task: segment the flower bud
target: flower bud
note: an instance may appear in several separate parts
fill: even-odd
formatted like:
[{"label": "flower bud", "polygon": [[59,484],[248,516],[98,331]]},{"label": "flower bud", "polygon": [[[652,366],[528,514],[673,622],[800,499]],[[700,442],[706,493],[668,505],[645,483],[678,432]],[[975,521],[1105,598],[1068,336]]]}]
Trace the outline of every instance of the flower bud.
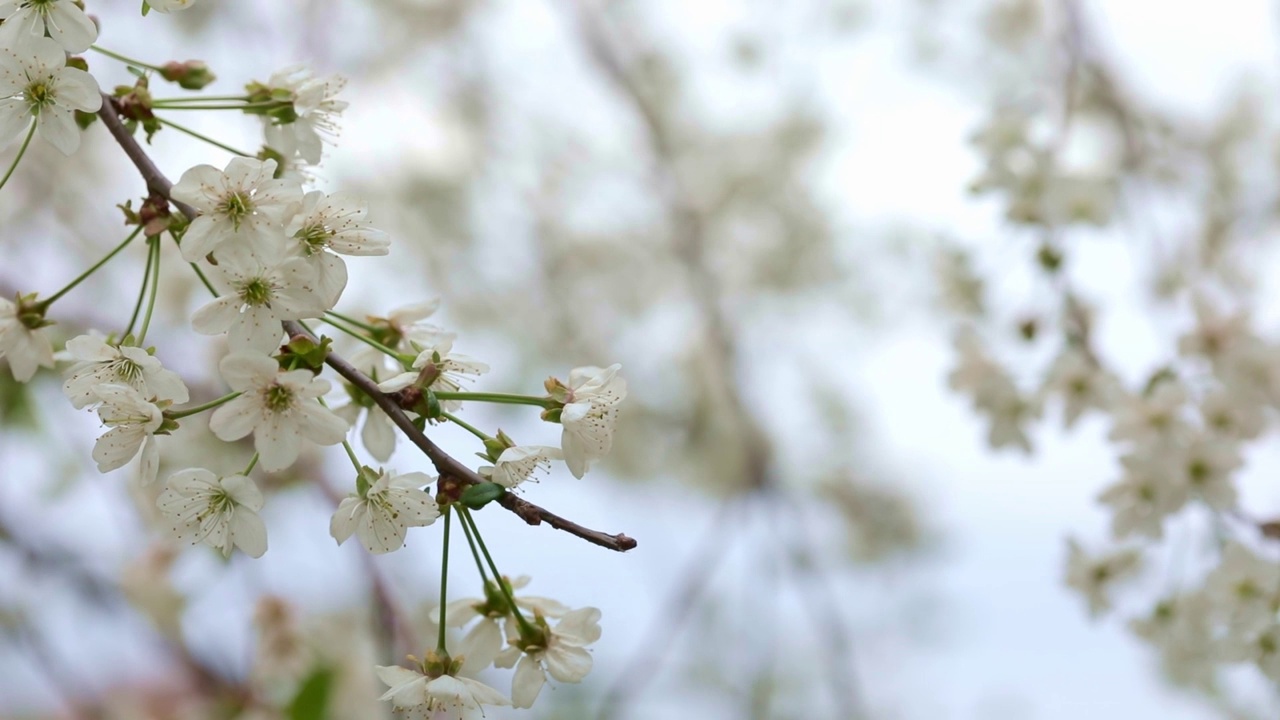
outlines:
[{"label": "flower bud", "polygon": [[212,83],[217,78],[203,61],[195,60],[190,60],[182,63],[174,61],[165,64],[161,69],[160,73],[163,78],[171,82],[175,82],[181,87],[188,90],[199,90]]}]

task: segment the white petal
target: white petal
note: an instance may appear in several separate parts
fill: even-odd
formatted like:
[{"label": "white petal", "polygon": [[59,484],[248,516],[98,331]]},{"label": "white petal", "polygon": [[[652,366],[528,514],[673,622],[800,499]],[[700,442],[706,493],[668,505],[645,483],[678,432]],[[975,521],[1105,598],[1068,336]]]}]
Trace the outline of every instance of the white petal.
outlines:
[{"label": "white petal", "polygon": [[348,497],[343,499],[331,518],[330,527],[330,534],[339,545],[346,541],[355,531],[362,518],[365,502],[355,497]]},{"label": "white petal", "polygon": [[193,330],[203,335],[216,335],[226,332],[239,320],[241,303],[239,298],[228,295],[220,297],[201,306],[193,315],[191,321]]},{"label": "white petal", "polygon": [[518,662],[512,683],[512,703],[515,708],[531,708],[545,682],[545,674],[541,665],[525,654]]},{"label": "white petal", "polygon": [[235,509],[231,519],[230,530],[231,538],[235,545],[248,555],[255,558],[261,557],[267,551],[267,537],[265,525],[257,513],[242,507]]}]

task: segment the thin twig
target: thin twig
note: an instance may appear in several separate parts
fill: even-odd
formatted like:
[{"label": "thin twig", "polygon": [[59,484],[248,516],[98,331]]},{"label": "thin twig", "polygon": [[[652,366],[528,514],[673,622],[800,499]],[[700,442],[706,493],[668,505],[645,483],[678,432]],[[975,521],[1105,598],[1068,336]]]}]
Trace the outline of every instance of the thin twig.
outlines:
[{"label": "thin twig", "polygon": [[[392,396],[382,392],[375,382],[334,352],[329,352],[324,362],[341,376],[372,399],[421,451],[426,455],[442,478],[448,478],[465,486],[488,482],[472,469],[446,453],[417,428]],[[532,526],[545,523],[602,547],[621,552],[634,548],[637,542],[624,534],[612,535],[584,527],[510,493],[505,493],[497,502]],[[290,335],[317,339],[297,322],[287,321],[283,324]]]},{"label": "thin twig", "polygon": [[[478,474],[439,448],[417,428],[393,398],[380,391],[374,382],[336,353],[330,351],[324,362],[340,375],[371,398],[428,458],[442,477],[449,477],[465,486],[485,482]],[[173,200],[170,194],[172,184],[159,170],[121,121],[113,99],[104,93],[102,106],[98,114],[111,134],[129,157],[144,179],[149,190],[166,198],[191,221],[198,213],[190,206]],[[544,523],[605,548],[621,552],[634,548],[637,542],[624,534],[609,534],[587,528],[507,492],[497,502],[532,526]],[[289,336],[315,337],[297,322],[288,321],[282,324]]]}]

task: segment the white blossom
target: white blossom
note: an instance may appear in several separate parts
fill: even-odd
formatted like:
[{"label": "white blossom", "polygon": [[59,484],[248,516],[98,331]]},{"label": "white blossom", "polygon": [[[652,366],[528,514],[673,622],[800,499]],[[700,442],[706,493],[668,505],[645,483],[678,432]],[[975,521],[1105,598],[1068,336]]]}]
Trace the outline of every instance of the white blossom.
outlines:
[{"label": "white blossom", "polygon": [[391,688],[379,699],[390,700],[396,708],[419,708],[443,714],[437,717],[453,720],[477,720],[484,717],[483,705],[502,706],[511,705],[509,701],[496,690],[478,681],[465,677],[443,674],[436,677],[431,677],[420,672],[399,666],[376,666],[375,671],[381,681]]},{"label": "white blossom", "polygon": [[1131,395],[1119,401],[1114,410],[1114,425],[1109,437],[1112,441],[1131,441],[1139,445],[1151,443],[1166,442],[1177,443],[1187,438],[1191,430],[1182,413],[1188,399],[1187,391],[1182,384],[1174,380],[1161,380],[1145,395]]},{"label": "white blossom", "polygon": [[0,0],[0,17],[4,22],[0,26],[0,47],[12,47],[21,50],[46,39],[46,32],[59,49],[71,53],[85,52],[96,39],[98,34],[97,26],[73,0]]},{"label": "white blossom", "polygon": [[1216,658],[1213,653],[1213,634],[1210,615],[1210,604],[1204,593],[1196,592],[1177,595],[1158,602],[1148,616],[1132,620],[1129,625],[1135,634],[1155,645],[1160,652],[1161,666],[1166,675],[1177,684],[1208,689],[1214,687],[1216,676]]},{"label": "white blossom", "polygon": [[[439,298],[394,309],[385,317],[368,317],[367,322],[380,330],[382,343],[392,349],[402,352],[417,352],[422,348],[433,347],[445,342],[452,344],[457,336],[434,324],[422,322],[439,310]],[[388,359],[384,353],[361,342],[347,357],[350,362],[376,379],[384,374]],[[395,373],[401,372],[403,368],[395,367]]]},{"label": "white blossom", "polygon": [[369,552],[376,554],[387,553],[400,548],[404,543],[408,527],[430,525],[439,517],[440,511],[434,499],[422,487],[434,482],[434,478],[420,472],[398,475],[384,469],[362,496],[352,495],[343,500],[331,518],[330,533],[339,545],[354,533]]},{"label": "white blossom", "polygon": [[102,422],[111,429],[97,440],[92,455],[100,472],[105,473],[122,467],[142,451],[142,479],[144,486],[154,480],[158,466],[158,449],[153,438],[155,431],[159,429],[163,421],[162,411],[131,385],[108,383],[97,385],[93,389],[96,401],[100,402],[97,411]]},{"label": "white blossom", "polygon": [[283,90],[292,103],[295,117],[291,122],[281,122],[278,118],[263,116],[266,144],[286,157],[298,156],[311,165],[320,164],[325,139],[331,141],[338,132],[337,118],[348,105],[345,101],[337,100],[336,96],[345,87],[346,81],[343,77],[314,78],[305,66],[297,65],[280,70],[271,75],[265,84],[276,98]]},{"label": "white blossom", "polygon": [[234,545],[251,557],[261,557],[267,549],[266,527],[257,513],[263,507],[263,497],[254,482],[241,474],[220,478],[208,470],[193,468],[180,471],[169,477],[166,488],[157,499],[157,506],[164,516],[174,522],[170,530],[179,540],[203,543],[220,550],[228,557]]},{"label": "white blossom", "polygon": [[[412,371],[402,373],[380,383],[378,388],[387,393],[399,391],[417,383],[423,378],[430,378],[425,388],[443,392],[458,392],[462,383],[471,381],[474,377],[489,371],[489,365],[464,355],[451,352],[452,339],[444,339],[435,345],[420,352],[412,365]],[[441,400],[441,406],[448,411],[455,411],[461,407],[461,402],[457,400]]]},{"label": "white blossom", "polygon": [[515,707],[528,708],[532,706],[545,682],[547,673],[559,682],[578,683],[590,672],[593,663],[591,654],[583,648],[598,640],[601,634],[599,623],[601,612],[595,608],[589,607],[571,611],[561,618],[553,629],[540,619],[534,621],[545,637],[545,646],[525,645],[522,649],[519,645],[522,641],[517,623],[507,624],[509,646],[495,659],[496,666],[506,668],[516,666],[512,687],[512,703]]},{"label": "white blossom", "polygon": [[574,476],[580,479],[588,471],[592,462],[606,456],[611,448],[618,407],[627,394],[627,383],[618,373],[622,365],[616,363],[605,369],[589,366],[572,369],[569,375],[565,404],[560,416],[562,427],[561,447],[565,461]]},{"label": "white blossom", "polygon": [[31,328],[26,325],[19,316],[20,305],[0,297],[0,357],[6,358],[15,380],[25,383],[33,377],[38,367],[54,367],[53,349],[46,327]]},{"label": "white blossom", "polygon": [[1069,345],[1052,363],[1045,381],[1044,391],[1048,394],[1060,395],[1064,401],[1063,419],[1065,428],[1070,429],[1087,409],[1105,410],[1110,402],[1114,386],[1110,377],[1084,352]]},{"label": "white blossom", "polygon": [[219,281],[215,283],[222,295],[198,309],[192,317],[192,328],[201,334],[212,335],[227,333],[230,351],[253,350],[264,353],[273,352],[279,344],[283,333],[281,321],[321,317],[327,308],[324,300],[316,291],[316,278],[308,264],[302,258],[288,258],[272,253],[258,254],[239,247],[218,253],[218,265],[214,268]]},{"label": "white blossom", "polygon": [[294,463],[305,441],[329,446],[341,442],[348,428],[345,422],[316,401],[330,389],[329,381],[315,377],[308,370],[281,371],[276,361],[266,355],[243,352],[228,355],[219,363],[220,371],[232,389],[243,394],[215,410],[209,422],[210,429],[220,440],[233,441],[252,433],[263,469],[269,471],[281,470]]},{"label": "white blossom", "polygon": [[1181,475],[1181,480],[1197,497],[1215,510],[1223,511],[1234,508],[1238,494],[1230,475],[1243,464],[1234,441],[1225,441],[1220,438],[1202,434],[1183,445],[1178,453],[1171,455],[1179,461],[1176,468]]},{"label": "white blossom", "polygon": [[1024,426],[1039,415],[1040,405],[1034,399],[1024,397],[1006,371],[986,354],[978,334],[968,327],[957,333],[954,343],[959,355],[957,367],[949,374],[948,383],[952,389],[970,395],[975,409],[988,415],[991,422],[988,433],[988,443],[996,449],[1008,446],[1017,446],[1025,452],[1031,452],[1031,445]]},{"label": "white blossom", "polygon": [[1200,403],[1200,411],[1206,432],[1216,437],[1226,440],[1251,440],[1261,435],[1266,425],[1266,419],[1263,408],[1256,395],[1241,392],[1236,386],[1229,386],[1209,392]]},{"label": "white blossom", "polygon": [[1094,556],[1085,553],[1074,540],[1068,540],[1069,551],[1066,580],[1067,586],[1082,593],[1088,602],[1090,614],[1096,617],[1111,608],[1111,593],[1115,585],[1131,577],[1139,569],[1141,556],[1137,550],[1127,549]]},{"label": "white blossom", "polygon": [[285,215],[302,197],[301,184],[294,180],[272,179],[276,169],[276,161],[237,157],[230,160],[224,172],[209,165],[199,165],[187,170],[173,187],[171,193],[172,199],[192,205],[201,214],[192,221],[182,238],[181,247],[183,258],[190,263],[198,261],[227,241],[235,239],[249,249],[257,251],[280,246],[282,242]]},{"label": "white blossom", "polygon": [[[38,135],[65,155],[70,155],[78,149],[80,142],[80,130],[76,123],[74,111],[95,112],[100,109],[102,100],[96,80],[88,72],[67,66],[63,48],[48,38],[35,38],[15,50],[0,38],[0,147],[7,145],[24,132],[34,119]],[[0,10],[6,4],[13,6],[14,0],[0,3]],[[9,28],[9,22],[5,22],[0,28]],[[69,1],[59,5],[72,5]]]},{"label": "white blossom", "polygon": [[1163,519],[1176,512],[1184,506],[1189,495],[1189,485],[1174,478],[1173,468],[1166,462],[1152,461],[1159,459],[1140,454],[1130,454],[1120,459],[1126,471],[1121,480],[1105,489],[1098,500],[1112,509],[1112,531],[1117,540],[1137,533],[1157,540],[1163,536]]},{"label": "white blossom", "polygon": [[1239,542],[1231,541],[1224,549],[1218,566],[1207,575],[1205,582],[1205,592],[1216,614],[1226,619],[1229,634],[1237,636],[1250,636],[1268,626],[1276,620],[1276,603],[1280,598],[1280,564],[1259,556]]},{"label": "white blossom", "polygon": [[294,251],[304,258],[318,276],[318,292],[328,300],[327,306],[332,308],[348,281],[345,263],[334,254],[354,256],[379,256],[389,254],[390,240],[386,233],[372,228],[367,218],[368,213],[367,204],[359,200],[340,195],[326,195],[320,191],[311,191],[304,196],[300,207],[288,225],[286,235],[294,241]]},{"label": "white blossom", "polygon": [[189,399],[188,391],[179,374],[164,368],[159,360],[140,347],[109,345],[102,336],[84,334],[67,341],[66,349],[77,361],[68,371],[62,390],[78,410],[96,401],[93,387],[106,383],[116,383],[128,385],[139,391],[143,397],[157,402],[184,403]]},{"label": "white blossom", "polygon": [[516,446],[506,448],[499,456],[494,466],[486,466],[479,468],[478,473],[491,481],[509,489],[513,489],[530,478],[535,471],[549,472],[552,459],[563,459],[563,454],[559,448],[546,446]]}]

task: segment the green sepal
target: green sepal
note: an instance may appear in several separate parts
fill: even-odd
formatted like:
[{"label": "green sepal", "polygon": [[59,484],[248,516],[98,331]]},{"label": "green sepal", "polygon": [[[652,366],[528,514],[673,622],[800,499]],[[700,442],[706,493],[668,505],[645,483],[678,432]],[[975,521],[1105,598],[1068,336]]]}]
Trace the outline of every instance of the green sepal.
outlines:
[{"label": "green sepal", "polygon": [[441,417],[442,409],[440,402],[433,390],[428,390],[424,397],[426,407],[426,411],[425,415],[427,419],[433,420],[437,420]]},{"label": "green sepal", "polygon": [[277,358],[282,368],[286,370],[307,369],[318,375],[322,369],[325,359],[329,353],[332,339],[323,335],[318,343],[311,338],[303,335],[292,337],[283,347]]},{"label": "green sepal", "polygon": [[363,466],[361,470],[357,475],[356,482],[358,496],[362,498],[366,497],[372,485],[376,483],[381,474],[381,472],[367,466]]}]

